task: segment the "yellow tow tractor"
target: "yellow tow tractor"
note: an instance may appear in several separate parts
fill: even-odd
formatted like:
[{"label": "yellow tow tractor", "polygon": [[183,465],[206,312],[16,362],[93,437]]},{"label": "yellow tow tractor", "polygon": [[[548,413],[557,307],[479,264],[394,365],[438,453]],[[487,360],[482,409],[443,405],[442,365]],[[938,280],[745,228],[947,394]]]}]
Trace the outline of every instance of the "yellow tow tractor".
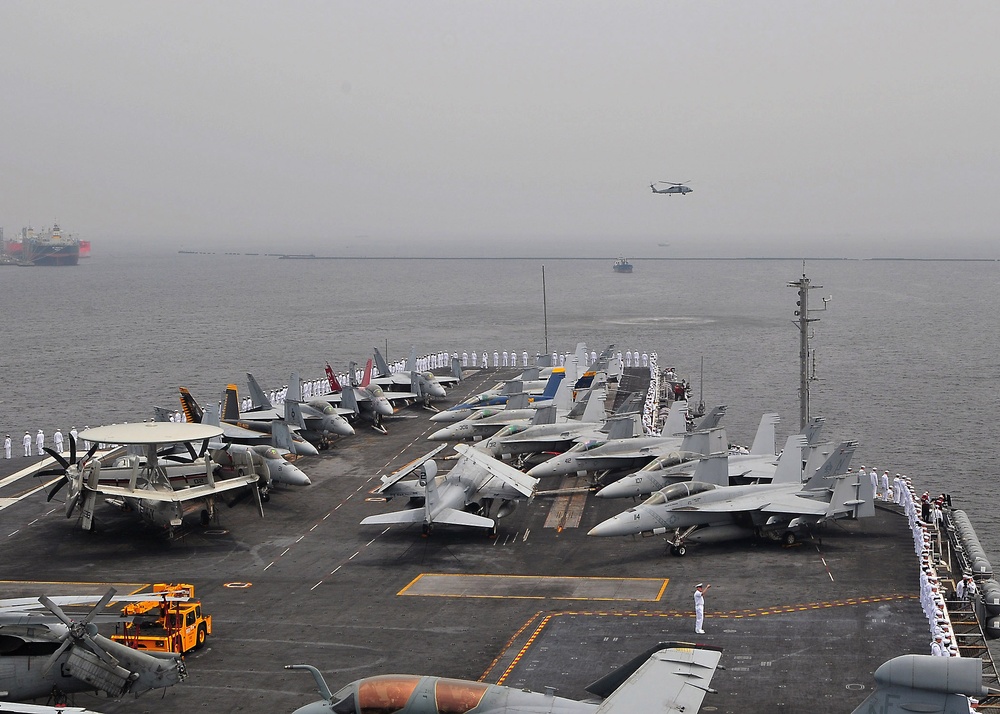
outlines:
[{"label": "yellow tow tractor", "polygon": [[[203,613],[200,601],[194,598],[194,586],[189,584],[174,584],[156,583],[148,600],[130,603],[123,607],[121,616],[132,618],[131,622],[124,623],[124,631],[113,634],[111,639],[135,649],[156,652],[170,652],[182,654],[201,647],[212,632],[212,617]],[[189,598],[185,601],[171,600],[167,598]]]}]

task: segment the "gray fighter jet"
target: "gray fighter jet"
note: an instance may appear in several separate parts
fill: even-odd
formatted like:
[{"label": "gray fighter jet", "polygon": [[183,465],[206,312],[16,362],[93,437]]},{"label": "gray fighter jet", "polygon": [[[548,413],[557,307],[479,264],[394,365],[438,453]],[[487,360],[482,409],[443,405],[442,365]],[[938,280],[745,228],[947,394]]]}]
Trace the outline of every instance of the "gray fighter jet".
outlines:
[{"label": "gray fighter jet", "polygon": [[721,656],[721,648],[679,643],[661,643],[587,687],[587,691],[604,700],[599,703],[578,701],[554,696],[552,691],[536,692],[480,682],[413,675],[382,675],[354,681],[334,693],[316,668],[308,665],[290,665],[285,668],[311,671],[322,700],[297,709],[294,714],[393,712],[397,714],[422,714],[429,711],[477,714],[633,714],[639,712],[656,712],[662,714],[678,714],[698,711],[706,694],[714,691],[709,686]]},{"label": "gray fighter jet", "polygon": [[[461,455],[450,472],[439,474],[434,456],[447,446],[442,445],[391,474],[382,478],[382,484],[375,492],[388,500],[395,497],[409,498],[412,506],[406,510],[370,516],[361,521],[361,525],[421,524],[423,533],[428,535],[435,525],[442,524],[484,528],[491,533],[496,533],[496,521],[489,517],[493,502],[497,499],[502,500],[495,517],[499,519],[513,512],[517,500],[532,497],[537,480],[473,447],[460,444],[454,447]],[[402,481],[409,474],[417,475],[417,480]]]},{"label": "gray fighter jet", "polygon": [[869,479],[859,479],[857,473],[848,473],[847,469],[858,442],[848,441],[840,444],[821,467],[803,484],[797,479],[790,483],[775,481],[769,484],[726,486],[693,481],[676,483],[652,494],[646,501],[597,525],[588,532],[588,536],[605,536],[673,533],[669,540],[671,554],[684,556],[688,542],[714,542],[757,536],[794,544],[803,528],[833,519],[874,516],[874,497]]},{"label": "gray fighter jet", "polygon": [[[180,655],[138,651],[101,636],[94,621],[109,602],[129,598],[115,598],[116,591],[112,588],[102,597],[92,596],[0,600],[0,639],[4,665],[0,669],[0,700],[19,700],[49,697],[54,693],[65,694],[84,691],[101,691],[114,699],[129,694],[138,695],[152,689],[172,686],[186,677],[186,670]],[[95,603],[93,609],[82,619],[74,620],[65,613],[60,605]],[[49,614],[38,612],[43,607]]]}]

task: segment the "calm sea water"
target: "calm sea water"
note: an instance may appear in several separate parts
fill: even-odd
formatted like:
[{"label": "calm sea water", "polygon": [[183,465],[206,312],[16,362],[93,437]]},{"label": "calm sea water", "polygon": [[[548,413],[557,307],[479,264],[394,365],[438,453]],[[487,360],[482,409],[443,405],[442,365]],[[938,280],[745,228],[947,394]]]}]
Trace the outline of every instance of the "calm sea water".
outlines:
[{"label": "calm sea water", "polygon": [[[149,418],[153,404],[177,408],[177,386],[187,386],[202,401],[214,400],[228,381],[244,385],[249,370],[268,388],[283,385],[292,371],[319,378],[326,360],[341,371],[351,359],[363,363],[375,345],[400,358],[415,344],[419,351],[544,351],[541,260],[281,260],[260,256],[162,254],[150,256],[103,254],[99,251],[77,268],[0,268],[0,430],[13,434]],[[918,488],[955,493],[955,504],[970,511],[986,550],[1000,556],[1000,535],[995,516],[1000,406],[1000,338],[998,332],[1000,262],[814,261],[804,267],[814,284],[811,305],[832,294],[833,301],[814,326],[818,381],[812,385],[812,414],[826,416],[828,438],[860,440],[856,463],[910,474]],[[663,366],[671,365],[690,379],[707,404],[728,404],[725,423],[731,440],[749,442],[762,412],[781,413],[780,440],[798,427],[798,331],[793,323],[796,291],[785,284],[802,276],[801,261],[635,261],[633,275],[614,274],[609,261],[545,261],[549,351],[571,351],[580,340],[596,351],[609,344],[658,353]]]}]

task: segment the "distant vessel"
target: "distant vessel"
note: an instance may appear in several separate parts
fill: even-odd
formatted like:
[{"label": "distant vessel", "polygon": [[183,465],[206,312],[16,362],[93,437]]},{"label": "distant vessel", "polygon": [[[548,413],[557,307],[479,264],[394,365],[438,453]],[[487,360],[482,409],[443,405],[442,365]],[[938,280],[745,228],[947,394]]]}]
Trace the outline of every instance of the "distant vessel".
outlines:
[{"label": "distant vessel", "polygon": [[[80,242],[75,236],[62,232],[57,223],[52,228],[37,232],[31,227],[23,228],[17,238],[3,242],[3,252],[20,265],[77,265],[80,255]],[[89,256],[89,242],[86,249]]]},{"label": "distant vessel", "polygon": [[79,240],[79,258],[90,258],[91,244],[89,240]]},{"label": "distant vessel", "polygon": [[619,257],[613,265],[613,271],[620,273],[631,273],[633,269],[633,265],[627,261],[626,257]]}]

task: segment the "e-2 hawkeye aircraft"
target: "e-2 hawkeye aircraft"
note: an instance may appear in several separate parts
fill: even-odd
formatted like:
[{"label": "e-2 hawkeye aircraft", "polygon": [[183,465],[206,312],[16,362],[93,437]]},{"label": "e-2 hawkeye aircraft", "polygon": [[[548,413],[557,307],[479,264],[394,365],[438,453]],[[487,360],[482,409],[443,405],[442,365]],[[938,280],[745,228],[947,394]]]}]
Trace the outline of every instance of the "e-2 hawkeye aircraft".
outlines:
[{"label": "e-2 hawkeye aircraft", "polygon": [[[0,669],[0,700],[18,701],[85,691],[100,691],[115,699],[130,694],[137,696],[152,689],[170,687],[186,678],[186,669],[180,655],[169,653],[147,653],[130,648],[98,634],[95,620],[110,602],[137,599],[133,596],[116,597],[116,590],[112,588],[103,596],[74,596],[26,598],[0,600],[0,651],[3,665]],[[95,607],[81,620],[70,619],[60,605],[95,603]],[[0,701],[0,711],[26,711],[6,706]],[[43,607],[49,614],[38,612]]]},{"label": "e-2 hawkeye aircraft", "polygon": [[660,714],[679,714],[683,712],[697,712],[706,694],[714,691],[709,686],[721,656],[721,648],[672,642],[659,644],[587,687],[587,691],[604,700],[599,703],[573,700],[554,696],[552,691],[538,692],[479,682],[430,676],[388,674],[353,681],[333,694],[318,669],[308,665],[290,665],[285,668],[311,671],[322,700],[300,707],[294,714],[393,712],[397,714],[422,714],[430,711],[469,714],[633,714],[639,712],[656,712]]},{"label": "e-2 hawkeye aircraft", "polygon": [[[659,714],[697,714],[706,698],[717,693],[710,685],[721,658],[721,649],[701,644],[661,643],[585,689],[604,700],[598,703],[555,697],[551,689],[539,692],[471,681],[408,675],[382,675],[354,681],[333,694],[318,669],[308,665],[287,665],[286,669],[307,670],[313,675],[321,700],[296,709],[294,714],[366,714],[370,712],[394,712],[398,714],[423,714],[427,712],[477,714],[631,714],[650,711]],[[983,684],[983,661],[977,657],[963,658],[935,657],[927,655],[901,655],[881,664],[874,673],[875,687],[852,714],[912,714],[916,712],[939,714],[969,714],[971,697],[995,699],[998,691]]]},{"label": "e-2 hawkeye aircraft", "polygon": [[[94,526],[94,508],[100,495],[121,509],[137,513],[142,520],[172,532],[188,514],[199,513],[203,525],[207,525],[215,515],[215,500],[223,494],[238,489],[251,489],[257,498],[258,509],[263,513],[258,485],[262,476],[255,471],[252,461],[242,464],[228,478],[223,468],[206,454],[209,440],[220,437],[223,429],[203,424],[145,422],[133,424],[119,424],[89,429],[79,433],[79,437],[95,445],[77,463],[75,439],[70,437],[70,461],[50,449],[45,450],[61,465],[56,469],[38,472],[37,476],[58,474],[62,476],[48,496],[49,501],[62,487],[67,487],[66,516],[71,518],[79,505],[83,530],[92,530]],[[127,455],[116,460],[115,465],[105,466],[92,455],[100,442],[142,447],[145,456]],[[170,464],[159,457],[160,446],[183,443],[192,457],[188,463]],[[201,452],[196,452],[191,443],[201,441]]]}]

